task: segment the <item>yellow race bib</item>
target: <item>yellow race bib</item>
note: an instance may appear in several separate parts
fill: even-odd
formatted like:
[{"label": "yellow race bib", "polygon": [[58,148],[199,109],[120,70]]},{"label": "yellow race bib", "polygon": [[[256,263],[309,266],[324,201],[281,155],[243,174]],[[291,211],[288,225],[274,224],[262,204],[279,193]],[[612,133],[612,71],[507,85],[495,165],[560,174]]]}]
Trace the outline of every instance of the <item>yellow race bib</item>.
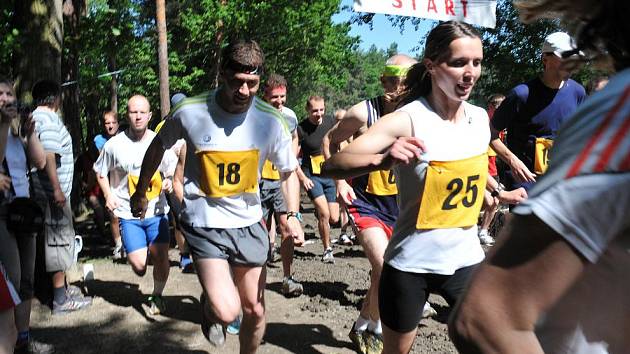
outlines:
[{"label": "yellow race bib", "polygon": [[491,157],[497,156],[496,152],[491,148],[493,147],[488,146],[487,154],[490,158]]},{"label": "yellow race bib", "polygon": [[482,204],[488,174],[487,167],[487,154],[480,155],[466,159],[453,161],[431,161],[428,166],[422,199],[416,225],[416,229],[427,229],[465,227],[471,226],[476,224]]},{"label": "yellow race bib", "polygon": [[311,164],[311,171],[313,175],[319,175],[321,172],[321,168],[325,160],[323,155],[319,154],[321,155],[310,156]]},{"label": "yellow race bib", "polygon": [[546,138],[536,138],[535,145],[535,151],[534,172],[540,175],[545,173],[548,167],[549,158],[548,157],[549,152],[553,145],[553,140]]},{"label": "yellow race bib", "polygon": [[276,167],[269,160],[265,160],[262,171],[262,178],[270,180],[279,180],[280,178],[280,174]]},{"label": "yellow race bib", "polygon": [[396,195],[398,192],[396,184],[395,177],[393,170],[378,170],[369,173],[367,186],[366,188],[366,192],[379,196],[383,196]]},{"label": "yellow race bib", "polygon": [[[152,200],[156,198],[160,195],[162,188],[162,179],[160,174],[157,170],[152,177],[148,188],[145,195],[148,200]],[[139,176],[135,176],[128,173],[128,183],[129,195],[132,196],[135,192],[137,187]]]},{"label": "yellow race bib", "polygon": [[255,149],[242,151],[197,151],[196,153],[200,161],[201,170],[200,189],[209,197],[217,198],[235,195],[243,193],[256,193],[258,190],[258,167],[259,151]]}]

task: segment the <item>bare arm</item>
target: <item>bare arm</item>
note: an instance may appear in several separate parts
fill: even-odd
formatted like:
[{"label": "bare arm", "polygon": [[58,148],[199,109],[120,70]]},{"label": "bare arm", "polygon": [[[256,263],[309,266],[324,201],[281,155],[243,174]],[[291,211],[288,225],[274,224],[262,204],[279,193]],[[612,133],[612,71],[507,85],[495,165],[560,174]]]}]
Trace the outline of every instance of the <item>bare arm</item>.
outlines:
[{"label": "bare arm", "polygon": [[474,274],[467,291],[462,297],[449,324],[449,333],[460,353],[544,353],[533,330],[541,315],[551,308],[579,277],[585,266],[585,261],[564,239],[535,216],[521,216],[517,215],[498,238],[501,240]]},{"label": "bare arm", "polygon": [[57,206],[62,207],[65,205],[66,199],[65,195],[61,189],[58,177],[56,163],[56,154],[51,152],[46,152],[46,161],[44,170],[45,170],[53,188],[53,195],[54,201]]},{"label": "bare arm", "polygon": [[366,127],[367,117],[367,111],[362,101],[361,103],[354,106],[345,114],[343,119],[342,119],[329,130],[325,135],[322,142],[322,151],[325,158],[328,159],[333,154],[339,151],[341,143],[345,141]]},{"label": "bare arm", "polygon": [[120,204],[117,198],[112,192],[108,176],[103,176],[98,173],[95,173],[98,184],[100,188],[103,192],[104,197],[106,201],[106,206],[108,210],[112,212],[121,205]]},{"label": "bare arm", "polygon": [[490,127],[492,136],[490,145],[500,158],[510,166],[513,176],[517,182],[535,182],[537,176],[529,170],[521,160],[512,153],[509,149],[499,138],[499,132],[490,123]]},{"label": "bare arm", "polygon": [[29,160],[32,166],[40,170],[44,169],[46,162],[46,154],[44,149],[37,135],[34,131],[35,126],[32,118],[32,114],[28,114],[30,115],[24,120],[22,130],[27,140],[27,152]]},{"label": "bare arm", "polygon": [[0,162],[4,161],[6,150],[7,138],[11,122],[17,115],[17,108],[15,104],[12,104],[0,107]]},{"label": "bare arm", "polygon": [[165,149],[159,135],[154,137],[145,154],[143,160],[140,174],[136,190],[130,199],[130,203],[132,214],[137,217],[143,217],[148,205],[148,202],[145,195],[150,183],[151,178],[160,165]]},{"label": "bare arm", "polygon": [[[281,188],[284,199],[287,205],[287,211],[295,212],[299,211],[300,185],[296,171],[294,171],[287,173],[281,173]],[[304,242],[304,233],[302,228],[298,219],[294,217],[291,217],[287,219],[290,234],[293,239],[296,246],[301,246]]]}]

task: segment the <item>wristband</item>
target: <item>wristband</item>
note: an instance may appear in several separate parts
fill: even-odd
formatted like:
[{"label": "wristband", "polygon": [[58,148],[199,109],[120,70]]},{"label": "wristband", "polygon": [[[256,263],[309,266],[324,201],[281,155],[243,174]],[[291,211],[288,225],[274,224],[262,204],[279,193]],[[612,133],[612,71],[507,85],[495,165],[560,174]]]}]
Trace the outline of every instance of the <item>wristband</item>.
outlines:
[{"label": "wristband", "polygon": [[504,191],[505,190],[504,186],[500,183],[498,183],[497,187],[491,192],[491,196],[494,198],[498,198],[500,193]]},{"label": "wristband", "polygon": [[289,211],[287,214],[287,219],[291,217],[295,217],[299,222],[302,222],[302,214],[299,212]]}]

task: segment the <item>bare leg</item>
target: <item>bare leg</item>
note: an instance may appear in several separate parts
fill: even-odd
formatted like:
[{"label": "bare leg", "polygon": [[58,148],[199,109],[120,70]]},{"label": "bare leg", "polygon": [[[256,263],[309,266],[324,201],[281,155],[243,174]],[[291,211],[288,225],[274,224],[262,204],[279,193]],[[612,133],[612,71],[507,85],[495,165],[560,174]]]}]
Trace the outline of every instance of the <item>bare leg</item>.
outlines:
[{"label": "bare leg", "polygon": [[239,336],[240,348],[240,353],[243,354],[255,353],[261,342],[265,329],[265,316],[264,293],[266,278],[266,268],[262,267],[233,267],[236,285],[238,289],[242,305],[243,315]]},{"label": "bare leg", "polygon": [[330,219],[330,213],[328,207],[328,203],[323,195],[313,199],[313,203],[316,209],[318,217],[318,227],[319,233],[322,239],[323,245],[325,250],[330,247],[330,227],[329,223]]}]

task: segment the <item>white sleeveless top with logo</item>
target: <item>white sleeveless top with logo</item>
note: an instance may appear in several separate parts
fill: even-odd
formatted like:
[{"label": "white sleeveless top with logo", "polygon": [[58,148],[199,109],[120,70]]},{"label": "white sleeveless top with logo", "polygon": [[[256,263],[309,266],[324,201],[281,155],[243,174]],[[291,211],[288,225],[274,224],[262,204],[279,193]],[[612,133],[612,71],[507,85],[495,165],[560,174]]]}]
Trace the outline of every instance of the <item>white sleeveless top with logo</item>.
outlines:
[{"label": "white sleeveless top with logo", "polygon": [[485,110],[463,101],[466,118],[456,123],[445,121],[433,111],[423,97],[398,109],[410,116],[414,136],[423,140],[427,149],[421,162],[407,166],[399,165],[395,167],[399,198],[400,213],[394,229],[393,235],[384,255],[385,262],[396,269],[407,272],[451,275],[458,269],[479,263],[485,256],[478,240],[476,222],[484,192],[487,173],[487,158],[485,154],[490,139],[489,118]]}]

